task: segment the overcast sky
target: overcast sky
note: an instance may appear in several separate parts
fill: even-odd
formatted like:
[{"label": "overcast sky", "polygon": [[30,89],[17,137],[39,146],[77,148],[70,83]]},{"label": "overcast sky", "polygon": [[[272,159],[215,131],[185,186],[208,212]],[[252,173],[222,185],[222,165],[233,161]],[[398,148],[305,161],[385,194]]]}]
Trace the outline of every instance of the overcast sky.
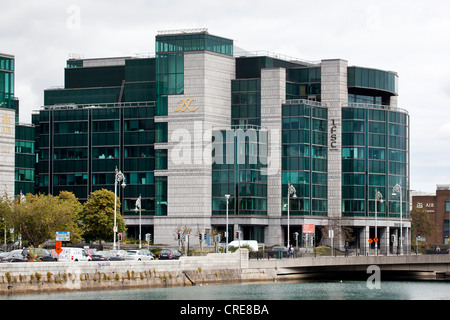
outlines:
[{"label": "overcast sky", "polygon": [[235,45],[249,51],[268,51],[305,60],[318,61],[322,59],[340,58],[347,60],[348,64],[395,71],[399,74],[399,107],[408,110],[411,118],[411,189],[434,193],[438,184],[450,184],[450,1],[438,0],[383,1],[345,0],[288,0],[229,0],[225,1],[203,0],[98,0],[94,1],[36,0],[3,1],[0,12],[0,52],[14,55],[16,63],[15,94],[20,100],[20,122],[31,123],[31,111],[43,106],[43,90],[64,84],[64,68],[69,55],[74,54],[87,58],[127,56],[143,53],[154,53],[155,36],[159,30],[198,28],[208,28],[209,33],[234,40]]}]

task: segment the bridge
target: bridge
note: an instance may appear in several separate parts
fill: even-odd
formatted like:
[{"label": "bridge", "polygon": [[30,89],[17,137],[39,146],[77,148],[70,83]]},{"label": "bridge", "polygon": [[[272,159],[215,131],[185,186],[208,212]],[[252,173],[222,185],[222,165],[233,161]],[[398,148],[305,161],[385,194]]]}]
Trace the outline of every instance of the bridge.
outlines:
[{"label": "bridge", "polygon": [[367,279],[369,266],[378,266],[381,272],[381,277],[389,278],[392,277],[427,277],[431,279],[450,279],[450,254],[434,254],[432,255],[412,255],[372,256],[326,257],[322,256],[318,257],[306,257],[286,259],[256,260],[249,260],[248,264],[249,269],[255,269],[276,270],[277,277],[280,278],[292,276],[309,278],[326,277],[349,276],[354,277],[363,276]]}]

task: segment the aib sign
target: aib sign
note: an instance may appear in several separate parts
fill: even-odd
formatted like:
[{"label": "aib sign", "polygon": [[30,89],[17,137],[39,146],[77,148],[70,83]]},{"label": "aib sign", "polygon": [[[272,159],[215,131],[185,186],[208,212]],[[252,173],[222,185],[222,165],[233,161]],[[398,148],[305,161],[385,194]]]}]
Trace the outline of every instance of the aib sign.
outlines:
[{"label": "aib sign", "polygon": [[338,150],[337,131],[337,124],[335,119],[331,119],[331,124],[330,128],[329,141],[330,150]]}]

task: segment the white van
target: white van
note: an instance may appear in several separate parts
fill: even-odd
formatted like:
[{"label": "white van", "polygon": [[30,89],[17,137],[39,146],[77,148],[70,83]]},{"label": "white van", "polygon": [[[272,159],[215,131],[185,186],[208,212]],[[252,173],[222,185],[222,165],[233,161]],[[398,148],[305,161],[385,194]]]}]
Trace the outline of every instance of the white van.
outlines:
[{"label": "white van", "polygon": [[92,259],[84,249],[80,248],[65,247],[59,255],[58,257],[58,261],[63,262],[70,262],[85,261],[89,261]]},{"label": "white van", "polygon": [[249,248],[253,251],[258,251],[258,242],[255,240],[234,240],[228,244],[228,247],[251,247]]}]

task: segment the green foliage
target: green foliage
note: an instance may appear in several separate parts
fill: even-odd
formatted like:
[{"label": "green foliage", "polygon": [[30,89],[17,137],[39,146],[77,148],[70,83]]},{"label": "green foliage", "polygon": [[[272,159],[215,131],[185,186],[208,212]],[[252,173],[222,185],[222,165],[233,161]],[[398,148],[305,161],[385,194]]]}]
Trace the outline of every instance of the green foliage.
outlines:
[{"label": "green foliage", "polygon": [[[63,191],[57,196],[40,194],[36,195],[28,194],[22,199],[11,200],[5,194],[0,200],[0,218],[1,230],[13,228],[20,231],[23,241],[36,248],[48,240],[54,240],[57,231],[68,231],[71,235],[71,242],[79,242],[83,237],[86,241],[95,240],[113,240],[114,212],[114,192],[103,189],[92,192],[88,200],[83,206],[71,192]],[[124,232],[126,228],[124,220],[120,213],[120,201],[117,199],[117,220],[118,232]]]},{"label": "green foliage", "polygon": [[412,233],[411,239],[415,242],[416,237],[419,236],[425,237],[426,236],[430,236],[436,233],[436,226],[431,220],[430,222],[429,216],[425,209],[421,208],[414,207],[411,211],[411,215],[412,219],[411,224],[411,235]]},{"label": "green foliage", "polygon": [[59,196],[37,194],[39,195],[28,194],[22,200],[18,198],[14,200],[4,199],[8,206],[2,208],[2,213],[6,226],[20,231],[23,239],[28,241],[31,246],[37,247],[49,239],[54,239],[57,231],[67,231],[71,232],[71,239],[78,242],[81,238],[80,229],[76,223],[80,209],[80,204],[73,194],[66,192]]},{"label": "green foliage", "polygon": [[[80,215],[83,231],[83,236],[86,241],[97,240],[106,240],[111,241],[113,238],[114,214],[114,193],[105,189],[101,189],[91,193],[88,200],[84,203],[82,211]],[[116,223],[118,228],[118,232],[124,232],[126,228],[124,220],[120,213],[120,202],[117,198]]]},{"label": "green foliage", "polygon": [[331,248],[327,246],[319,246],[315,248],[316,251],[316,255],[322,255],[327,256],[331,255]]}]

